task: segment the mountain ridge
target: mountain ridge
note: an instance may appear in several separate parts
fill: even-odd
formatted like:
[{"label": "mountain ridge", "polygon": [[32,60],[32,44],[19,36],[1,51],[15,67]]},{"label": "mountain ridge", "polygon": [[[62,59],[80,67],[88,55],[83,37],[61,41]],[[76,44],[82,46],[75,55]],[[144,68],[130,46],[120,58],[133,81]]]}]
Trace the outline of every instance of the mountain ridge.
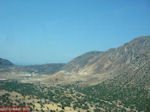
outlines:
[{"label": "mountain ridge", "polygon": [[47,82],[45,83],[55,82],[56,79],[58,81],[56,82],[66,83],[66,81],[69,83],[76,81],[90,82],[93,80],[94,83],[96,84],[106,80],[114,77],[119,74],[121,68],[122,69],[123,68],[127,70],[126,66],[128,66],[132,61],[136,59],[136,57],[142,54],[146,53],[150,51],[150,36],[146,36],[142,37],[136,38],[129,42],[117,48],[112,48],[106,51],[102,52],[98,51],[90,52],[84,54],[72,60],[63,67],[62,70],[59,71],[55,74],[46,79],[44,83]]},{"label": "mountain ridge", "polygon": [[[67,71],[68,66],[73,66],[73,70],[69,70],[70,72],[72,71],[77,73],[81,71],[81,72],[88,71],[87,69],[84,70],[85,65],[86,67],[90,66],[93,67],[98,66],[98,67],[93,70],[94,71],[98,71],[96,70],[101,69],[103,68],[99,66],[101,66],[102,66],[106,69],[112,66],[111,64],[118,63],[122,63],[119,66],[123,63],[130,63],[130,59],[131,60],[137,55],[141,53],[146,50],[149,50],[150,48],[149,43],[150,45],[150,36],[146,36],[144,37],[140,37],[135,39],[130,42],[124,44],[124,45],[117,48],[112,48],[106,51],[102,52],[97,51],[95,54],[93,52],[89,52],[82,55],[78,57],[71,61],[62,68]],[[82,60],[83,59],[87,62],[84,64],[79,64],[84,60]],[[93,64],[96,62],[99,61],[99,64],[96,65]],[[80,69],[81,70],[77,70],[79,65]],[[104,66],[104,63],[105,63],[109,64]],[[89,55],[92,55],[92,57],[89,57]],[[101,62],[103,64],[101,65],[100,65]],[[81,67],[83,67],[82,71],[81,68]],[[77,68],[75,71],[74,68]],[[133,45],[137,44],[136,45],[136,46]],[[106,62],[107,60],[109,62]],[[78,58],[81,57],[80,59]],[[118,60],[116,59],[119,58]],[[102,61],[106,61],[104,62]],[[100,72],[99,70],[98,72]],[[91,73],[90,71],[89,73]]]}]

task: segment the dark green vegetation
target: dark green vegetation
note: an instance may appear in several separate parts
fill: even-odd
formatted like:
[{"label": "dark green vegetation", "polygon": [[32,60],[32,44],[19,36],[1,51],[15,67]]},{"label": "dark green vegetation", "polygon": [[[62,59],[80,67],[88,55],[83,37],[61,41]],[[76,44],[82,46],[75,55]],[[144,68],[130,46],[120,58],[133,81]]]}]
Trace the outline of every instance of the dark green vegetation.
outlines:
[{"label": "dark green vegetation", "polygon": [[[41,106],[50,102],[59,103],[61,104],[62,111],[66,106],[68,107],[72,107],[75,109],[80,108],[85,110],[90,111],[90,108],[93,107],[95,112],[104,111],[102,110],[109,111],[122,111],[124,112],[128,110],[133,111],[143,111],[143,110],[148,112],[149,110],[150,99],[148,91],[143,88],[143,85],[139,84],[142,82],[137,83],[137,85],[133,85],[128,83],[126,83],[126,81],[121,82],[123,81],[118,82],[118,79],[121,79],[121,75],[113,79],[112,79],[100,84],[88,87],[84,86],[82,86],[78,83],[64,86],[52,86],[48,87],[44,85],[40,85],[28,84],[20,83],[16,81],[1,81],[0,84],[0,90],[5,90],[9,92],[10,93],[14,91],[21,94],[23,97],[28,96],[30,96],[30,99],[35,99],[33,98],[40,99],[45,99],[45,101],[43,102],[39,100],[38,102]],[[7,94],[2,95],[0,99],[0,106],[10,106],[17,105],[22,106],[29,105],[34,111],[34,103],[30,103],[24,100],[20,101],[19,101],[16,96],[15,103],[9,96],[11,95],[6,93]]]},{"label": "dark green vegetation", "polygon": [[[20,83],[16,81],[12,81],[11,80],[7,81],[0,81],[0,91],[5,90],[9,92],[9,93],[16,92],[22,95],[23,99],[26,96],[30,96],[30,99],[35,99],[40,100],[36,102],[41,105],[41,107],[45,104],[47,104],[51,102],[57,103],[61,103],[61,108],[64,109],[64,107],[69,106],[70,106],[70,104],[73,100],[74,99],[70,96],[66,96],[66,94],[70,94],[67,90],[63,90],[65,89],[61,87],[55,87],[51,86],[49,87],[41,85],[28,84]],[[34,111],[35,104],[34,106],[34,102],[30,103],[29,102],[22,99],[22,101],[19,101],[17,96],[15,99],[15,101],[13,101],[9,96],[11,95],[7,93],[3,95],[2,94],[0,101],[0,106],[12,106],[16,105],[23,106],[27,105],[30,106]],[[41,99],[45,99],[44,102],[42,101],[41,100]],[[41,109],[42,111],[42,108]]]},{"label": "dark green vegetation", "polygon": [[140,111],[145,110],[150,111],[149,109],[150,99],[148,91],[146,91],[143,87],[137,86],[128,86],[127,84],[125,88],[124,85],[125,84],[117,84],[117,79],[113,79],[115,80],[111,80],[109,83],[105,83],[99,84],[95,86],[82,88],[78,87],[75,86],[75,89],[80,92],[81,92],[87,96],[83,97],[82,101],[80,101],[81,103],[86,102],[90,103],[90,105],[95,105],[96,108],[102,108],[108,111],[115,110],[119,111],[124,110],[127,108],[131,109],[132,111],[136,110]]}]

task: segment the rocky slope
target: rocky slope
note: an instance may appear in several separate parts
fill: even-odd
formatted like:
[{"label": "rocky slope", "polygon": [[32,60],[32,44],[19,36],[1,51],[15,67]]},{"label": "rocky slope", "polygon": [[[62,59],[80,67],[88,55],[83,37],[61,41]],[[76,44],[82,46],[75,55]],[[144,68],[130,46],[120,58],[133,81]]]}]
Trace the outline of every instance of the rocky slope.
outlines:
[{"label": "rocky slope", "polygon": [[134,40],[130,42],[125,44],[122,46],[118,48],[111,49],[107,51],[103,52],[90,52],[82,55],[76,58],[64,66],[63,69],[65,71],[79,73],[93,73],[91,74],[101,73],[113,70],[115,70],[129,63],[138,55],[145,52],[145,51],[150,50],[150,36],[146,36],[148,37],[142,37],[135,39]]},{"label": "rocky slope", "polygon": [[65,83],[67,79],[67,82],[78,81],[84,81],[90,83],[99,83],[104,80],[112,78],[117,75],[123,72],[121,70],[128,71],[129,64],[139,56],[142,54],[148,55],[147,54],[150,50],[150,36],[146,36],[144,37],[140,37],[135,39],[128,43],[124,44],[124,45],[117,48],[109,49],[108,51],[102,52],[95,51],[93,52],[89,52],[78,57],[74,59],[63,67],[61,71],[58,72],[54,75],[45,81],[46,83],[49,82],[55,82],[56,79],[60,84],[61,81]]}]

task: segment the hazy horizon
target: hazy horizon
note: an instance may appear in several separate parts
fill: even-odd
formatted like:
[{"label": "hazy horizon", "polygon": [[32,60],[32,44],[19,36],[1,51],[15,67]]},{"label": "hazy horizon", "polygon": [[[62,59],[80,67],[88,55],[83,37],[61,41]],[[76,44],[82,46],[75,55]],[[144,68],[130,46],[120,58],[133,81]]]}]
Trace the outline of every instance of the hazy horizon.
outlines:
[{"label": "hazy horizon", "polygon": [[114,0],[110,1],[100,0],[63,0],[65,1],[57,0],[44,0],[46,1],[38,0],[12,0],[14,1],[8,0],[4,1],[0,1],[0,54],[0,58],[8,59],[14,63],[20,65],[29,65],[51,63],[65,63],[78,56],[86,52],[93,51],[103,51],[107,50],[111,48],[115,48],[123,44],[132,40],[137,37],[150,35],[150,2],[147,0],[140,1],[142,0],[133,1],[127,0],[128,1]]}]

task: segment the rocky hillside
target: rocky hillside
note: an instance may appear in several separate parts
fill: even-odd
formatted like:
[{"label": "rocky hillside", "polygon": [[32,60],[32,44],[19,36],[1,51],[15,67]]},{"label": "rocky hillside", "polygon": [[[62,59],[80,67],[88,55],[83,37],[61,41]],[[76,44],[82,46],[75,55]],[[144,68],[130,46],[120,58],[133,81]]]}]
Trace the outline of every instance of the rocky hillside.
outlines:
[{"label": "rocky hillside", "polygon": [[107,51],[103,52],[90,52],[82,55],[76,58],[64,66],[63,69],[65,71],[76,73],[99,74],[99,73],[108,72],[113,70],[120,69],[120,67],[124,66],[129,63],[133,60],[134,60],[136,56],[140,54],[150,50],[150,36],[145,36],[147,37],[140,37],[135,39],[130,42],[125,44],[122,46],[118,48],[111,49]]},{"label": "rocky hillside", "polygon": [[[147,54],[150,50],[150,36],[146,36],[144,37],[140,37],[135,39],[128,43],[124,44],[124,45],[117,48],[109,49],[108,51],[102,52],[97,51],[91,52],[89,52],[78,57],[74,59],[63,67],[61,71],[58,72],[54,75],[48,78],[44,83],[56,82],[56,81],[59,83],[71,83],[75,81],[81,81],[86,82],[86,83],[91,85],[99,83],[112,78],[118,75],[123,72],[123,71],[128,72],[129,66],[133,61],[135,61],[138,56],[140,56],[140,60],[142,58],[141,55],[147,55]],[[144,62],[146,61],[145,59]]]}]

